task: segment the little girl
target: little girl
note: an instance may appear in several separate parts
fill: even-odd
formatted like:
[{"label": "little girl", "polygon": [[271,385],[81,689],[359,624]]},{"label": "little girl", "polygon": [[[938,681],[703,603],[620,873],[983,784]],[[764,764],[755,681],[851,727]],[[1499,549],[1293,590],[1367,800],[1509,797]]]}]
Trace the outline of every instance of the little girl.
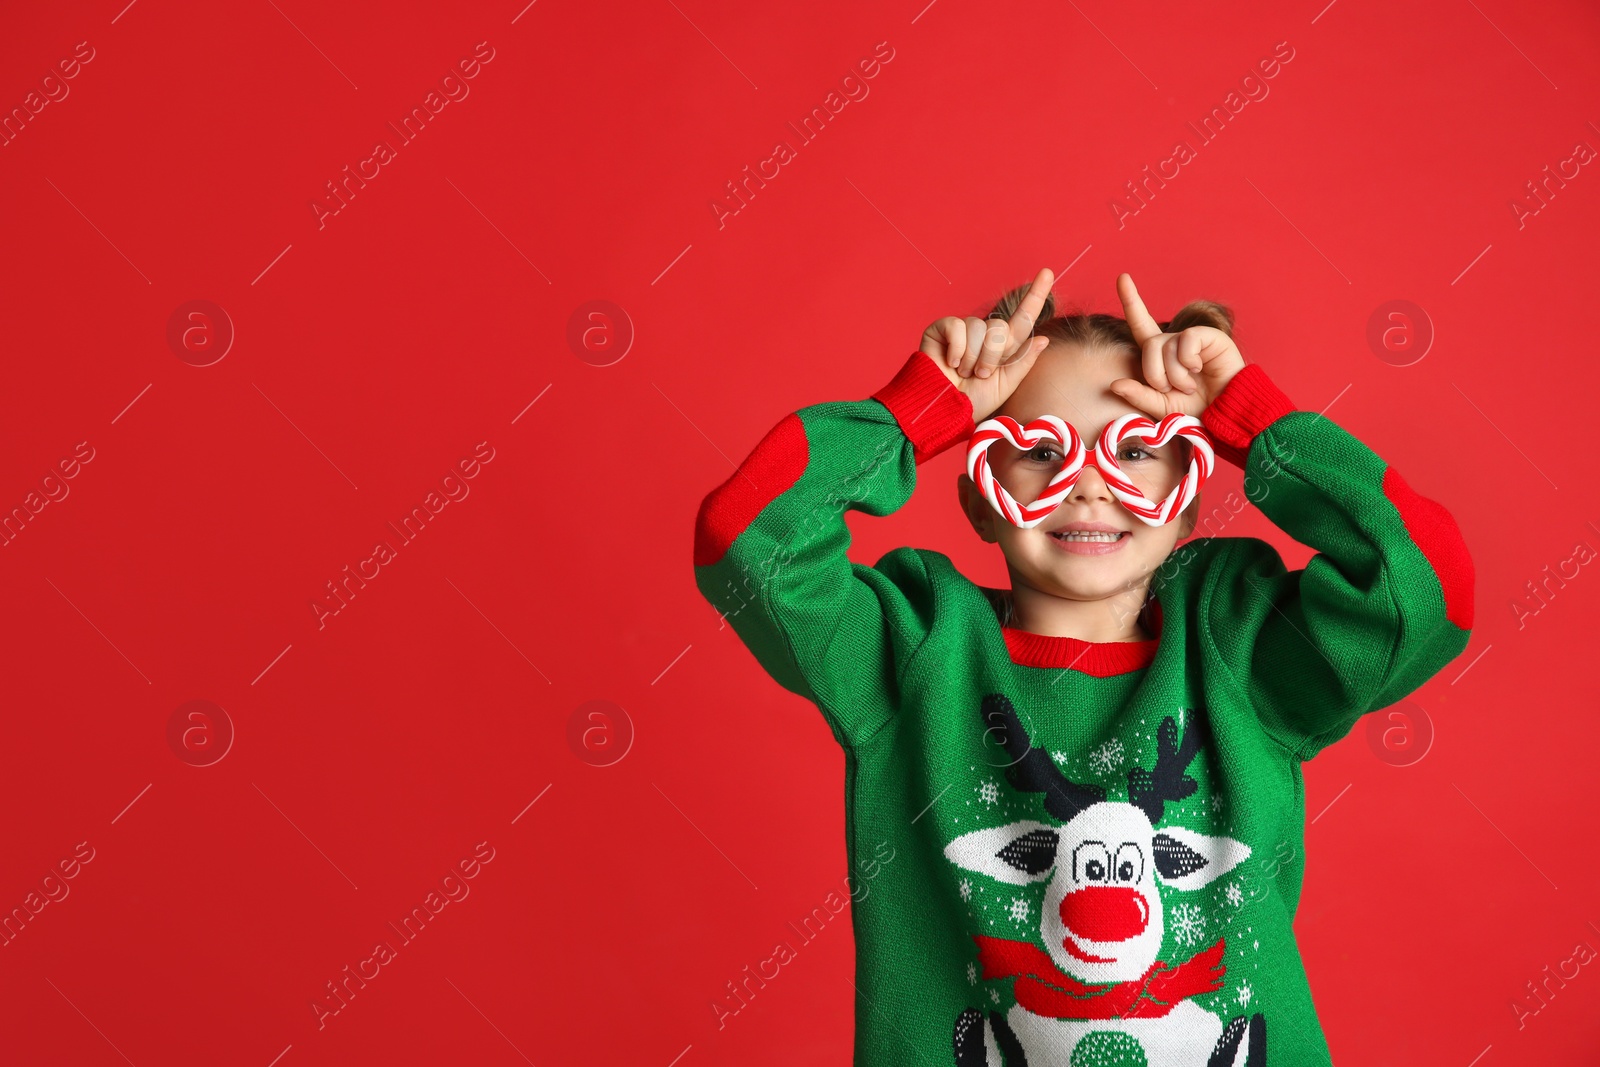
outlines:
[{"label": "little girl", "polygon": [[[1346,431],[1319,413],[1301,410],[1233,344],[1228,309],[1200,300],[1155,323],[1126,273],[1116,281],[1126,317],[1055,314],[1047,269],[981,319],[940,318],[889,383],[865,400],[816,403],[783,417],[699,508],[694,547],[695,582],[779,685],[816,703],[844,751],[849,870],[875,890],[854,901],[856,1065],[1251,1067],[1331,1063],[1292,929],[1303,874],[1305,801],[1301,764],[1348,733],[1362,715],[1400,701],[1466,648],[1472,621],[1473,565],[1452,516]],[[977,425],[999,414],[1028,425],[1054,415],[1068,433],[993,442],[958,479],[959,500],[975,531],[1004,552],[1011,589],[978,587],[937,551],[902,546],[869,567],[848,560],[847,509],[885,516],[910,499],[921,463],[954,445],[985,440]],[[1244,469],[1246,496],[1284,532],[1318,551],[1303,570],[1288,572],[1274,547],[1254,537],[1189,536],[1202,518],[1195,488],[1216,455]],[[1174,431],[1105,438],[1114,420],[1141,415]],[[1064,494],[1057,476],[1076,457],[1083,464]]]}]

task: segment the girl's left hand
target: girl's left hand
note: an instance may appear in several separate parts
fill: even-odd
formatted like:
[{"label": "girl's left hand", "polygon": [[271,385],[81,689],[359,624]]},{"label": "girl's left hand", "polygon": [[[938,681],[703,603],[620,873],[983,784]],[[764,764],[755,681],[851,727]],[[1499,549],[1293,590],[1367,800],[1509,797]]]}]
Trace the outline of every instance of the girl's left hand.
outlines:
[{"label": "girl's left hand", "polygon": [[1142,351],[1142,369],[1147,383],[1126,377],[1113,381],[1109,387],[1122,399],[1159,421],[1170,413],[1177,412],[1198,417],[1246,363],[1229,335],[1210,326],[1193,326],[1176,333],[1164,333],[1146,309],[1129,274],[1119,274],[1116,286],[1129,324]]}]

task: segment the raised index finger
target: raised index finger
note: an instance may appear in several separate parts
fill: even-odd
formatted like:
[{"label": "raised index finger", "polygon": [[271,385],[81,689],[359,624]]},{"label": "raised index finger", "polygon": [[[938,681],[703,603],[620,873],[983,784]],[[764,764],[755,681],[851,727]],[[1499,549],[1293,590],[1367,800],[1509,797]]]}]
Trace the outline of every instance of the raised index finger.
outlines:
[{"label": "raised index finger", "polygon": [[1129,324],[1136,340],[1142,346],[1145,341],[1161,334],[1160,326],[1149,313],[1141,299],[1130,275],[1125,272],[1118,276],[1117,283],[1118,294],[1124,307],[1126,320]]},{"label": "raised index finger", "polygon": [[1018,346],[1030,335],[1053,285],[1053,273],[1047,268],[1042,268],[1010,319],[1008,324],[1013,345]]}]

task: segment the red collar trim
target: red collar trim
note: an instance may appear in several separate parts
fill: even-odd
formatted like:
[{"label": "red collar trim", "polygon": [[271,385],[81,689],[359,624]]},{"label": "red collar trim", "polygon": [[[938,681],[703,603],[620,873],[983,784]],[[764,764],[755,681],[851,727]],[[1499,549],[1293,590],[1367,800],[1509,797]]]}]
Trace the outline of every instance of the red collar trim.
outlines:
[{"label": "red collar trim", "polygon": [[1154,660],[1160,642],[1161,622],[1161,606],[1159,600],[1152,602],[1152,618],[1157,637],[1145,641],[1091,642],[1071,637],[1043,635],[1003,625],[1002,631],[1011,659],[1019,665],[1047,668],[1070,668],[1098,677],[1114,676],[1147,667]]}]

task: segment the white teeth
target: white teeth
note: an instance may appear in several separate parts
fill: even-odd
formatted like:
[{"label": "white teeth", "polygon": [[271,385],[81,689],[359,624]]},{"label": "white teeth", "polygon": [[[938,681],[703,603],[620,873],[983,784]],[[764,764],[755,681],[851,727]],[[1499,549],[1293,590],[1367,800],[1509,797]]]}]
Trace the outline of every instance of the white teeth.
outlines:
[{"label": "white teeth", "polygon": [[1066,533],[1056,532],[1051,535],[1063,540],[1088,541],[1098,541],[1107,542],[1117,540],[1121,535],[1120,533],[1071,531]]}]

